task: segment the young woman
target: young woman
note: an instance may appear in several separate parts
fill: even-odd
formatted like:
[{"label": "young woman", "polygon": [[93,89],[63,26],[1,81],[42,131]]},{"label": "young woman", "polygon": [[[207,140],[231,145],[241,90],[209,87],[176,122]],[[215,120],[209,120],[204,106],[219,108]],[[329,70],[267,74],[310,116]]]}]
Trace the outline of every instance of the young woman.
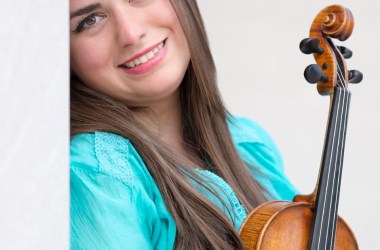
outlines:
[{"label": "young woman", "polygon": [[252,121],[229,114],[222,102],[217,86],[214,65],[201,17],[195,0],[70,0],[71,88],[71,249],[242,249],[243,245],[237,233],[248,212],[261,203],[269,199],[292,199],[296,190],[284,175],[283,164],[277,148],[266,132]]}]

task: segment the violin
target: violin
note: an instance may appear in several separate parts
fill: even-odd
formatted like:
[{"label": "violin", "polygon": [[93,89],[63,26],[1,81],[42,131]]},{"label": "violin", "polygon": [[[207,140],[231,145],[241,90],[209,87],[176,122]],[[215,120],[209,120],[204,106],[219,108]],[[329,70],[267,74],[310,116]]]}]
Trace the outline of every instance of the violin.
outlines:
[{"label": "violin", "polygon": [[352,56],[352,51],[342,46],[337,46],[333,43],[333,39],[344,41],[348,39],[353,31],[354,23],[353,16],[350,10],[340,5],[331,5],[320,11],[313,21],[308,38],[301,40],[300,49],[304,54],[313,54],[316,64],[309,65],[304,72],[304,76],[309,83],[317,83],[317,90],[321,96],[330,96],[330,105],[328,121],[317,185],[312,193],[308,195],[296,195],[292,202],[288,201],[270,201],[260,205],[251,212],[243,223],[239,233],[246,249],[292,249],[327,250],[334,249],[355,250],[359,248],[353,232],[345,221],[337,214],[339,199],[347,124],[350,99],[351,94],[348,88],[348,83],[359,83],[363,78],[362,73],[356,70],[348,70],[345,61]]}]

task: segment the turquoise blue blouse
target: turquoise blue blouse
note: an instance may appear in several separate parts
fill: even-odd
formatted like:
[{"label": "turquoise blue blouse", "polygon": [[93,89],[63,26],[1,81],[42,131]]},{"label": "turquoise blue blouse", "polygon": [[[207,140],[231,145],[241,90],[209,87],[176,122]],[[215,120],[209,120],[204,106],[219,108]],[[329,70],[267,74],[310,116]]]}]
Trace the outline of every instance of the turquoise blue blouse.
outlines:
[{"label": "turquoise blue blouse", "polygon": [[[102,132],[79,134],[71,140],[70,162],[71,220],[70,235],[71,249],[139,249],[173,249],[176,235],[176,225],[164,202],[159,190],[156,184],[138,153],[132,145],[129,140],[112,133]],[[256,176],[259,181],[269,192],[274,199],[291,200],[297,192],[284,173],[284,165],[277,147],[266,131],[252,121],[244,118],[232,117],[229,127],[235,145],[239,153],[244,160],[257,168],[264,175]],[[210,171],[197,169],[198,173],[206,179],[211,179],[223,202],[216,198],[213,194],[202,188],[195,186],[199,192],[220,208],[232,222],[238,230],[246,217],[247,213],[228,184],[221,178]],[[251,174],[255,173],[250,169]],[[229,206],[225,207],[223,203]]]}]

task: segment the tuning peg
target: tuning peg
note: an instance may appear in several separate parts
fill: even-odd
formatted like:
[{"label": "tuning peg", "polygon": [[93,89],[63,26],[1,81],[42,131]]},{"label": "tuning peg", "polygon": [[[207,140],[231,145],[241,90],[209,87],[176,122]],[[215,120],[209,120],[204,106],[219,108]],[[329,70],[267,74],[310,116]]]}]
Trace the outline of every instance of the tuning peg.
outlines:
[{"label": "tuning peg", "polygon": [[351,50],[345,47],[341,46],[337,46],[337,47],[345,59],[348,59],[352,57],[353,53]]},{"label": "tuning peg", "polygon": [[312,64],[308,66],[307,66],[304,72],[304,76],[306,80],[310,83],[316,83],[320,81],[327,82],[329,77],[323,74],[322,73],[320,66],[316,64]]},{"label": "tuning peg", "polygon": [[324,49],[320,47],[319,46],[320,42],[319,39],[313,38],[304,38],[300,43],[299,47],[301,51],[305,54],[317,53],[322,54],[324,51]]},{"label": "tuning peg", "polygon": [[359,83],[361,82],[363,78],[363,74],[360,71],[356,70],[351,70],[347,73],[349,73],[349,83],[355,83],[353,84]]}]

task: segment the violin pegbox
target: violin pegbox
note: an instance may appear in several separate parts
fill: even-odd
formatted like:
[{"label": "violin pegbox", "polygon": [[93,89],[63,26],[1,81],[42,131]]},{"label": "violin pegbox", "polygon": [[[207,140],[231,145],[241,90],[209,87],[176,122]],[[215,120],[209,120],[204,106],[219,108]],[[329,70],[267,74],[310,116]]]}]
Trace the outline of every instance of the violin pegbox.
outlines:
[{"label": "violin pegbox", "polygon": [[305,79],[310,83],[317,83],[317,88],[320,95],[331,95],[334,91],[334,87],[347,88],[348,83],[357,83],[361,81],[363,77],[362,73],[356,70],[348,71],[344,60],[352,57],[352,51],[342,46],[337,46],[333,43],[333,39],[337,39],[341,41],[347,40],[351,35],[353,30],[354,24],[353,16],[350,10],[340,5],[331,5],[318,13],[313,22],[310,30],[309,37],[302,40],[299,46],[301,51],[306,54],[313,54],[316,64],[312,64],[307,67],[304,72]]}]

